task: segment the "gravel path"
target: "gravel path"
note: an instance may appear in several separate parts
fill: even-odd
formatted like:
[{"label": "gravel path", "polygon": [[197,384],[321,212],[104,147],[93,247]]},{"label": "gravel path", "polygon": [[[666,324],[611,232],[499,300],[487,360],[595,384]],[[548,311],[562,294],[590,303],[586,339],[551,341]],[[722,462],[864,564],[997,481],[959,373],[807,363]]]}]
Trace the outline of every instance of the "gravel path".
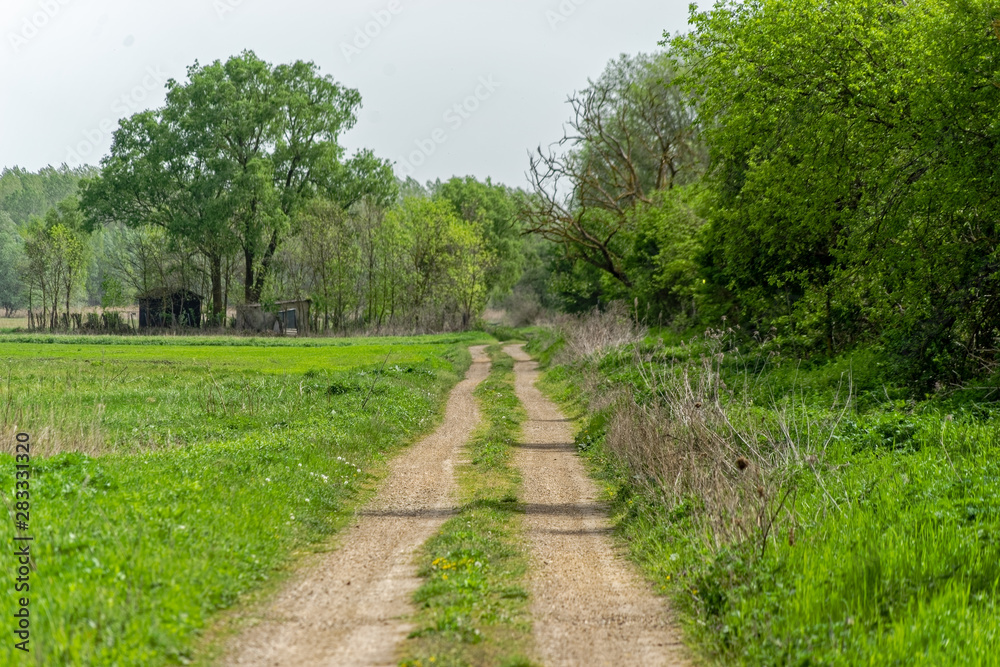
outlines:
[{"label": "gravel path", "polygon": [[504,351],[515,359],[516,391],[529,416],[524,423],[523,443],[515,459],[524,479],[522,499],[526,506],[525,527],[533,558],[529,585],[536,649],[546,667],[569,666],[656,666],[688,664],[676,630],[671,626],[665,603],[653,593],[615,549],[606,512],[597,499],[598,491],[575,452],[569,423],[554,404],[534,386],[538,376],[537,366],[520,346],[507,346]]},{"label": "gravel path", "polygon": [[341,535],[339,548],[325,555],[317,566],[306,570],[270,603],[256,624],[234,640],[222,664],[294,667],[396,665],[396,647],[411,629],[400,619],[412,611],[410,598],[419,585],[414,564],[414,551],[435,533],[452,512],[455,504],[453,470],[467,439],[480,420],[473,390],[488,374],[490,366],[484,345],[470,348],[474,362],[467,375],[451,392],[442,425],[431,435],[404,452],[390,463],[390,472],[374,500],[359,513],[356,524]]}]

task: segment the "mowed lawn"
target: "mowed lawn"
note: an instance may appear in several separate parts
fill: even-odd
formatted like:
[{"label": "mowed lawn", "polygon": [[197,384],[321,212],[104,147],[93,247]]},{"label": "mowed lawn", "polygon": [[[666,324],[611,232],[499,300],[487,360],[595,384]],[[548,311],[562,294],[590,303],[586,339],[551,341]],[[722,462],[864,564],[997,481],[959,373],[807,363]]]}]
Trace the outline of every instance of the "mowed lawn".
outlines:
[{"label": "mowed lawn", "polygon": [[[382,470],[388,454],[433,426],[445,397],[470,362],[465,348],[481,335],[340,340],[257,340],[222,338],[92,338],[0,336],[0,416],[3,420],[0,488],[8,504],[15,503],[14,433],[29,433],[33,442],[29,534],[33,567],[29,575],[30,655],[14,649],[14,614],[20,607],[15,556],[0,557],[5,642],[0,642],[0,664],[89,664],[150,665],[183,663],[195,657],[192,648],[216,611],[230,606],[278,573],[296,551],[322,541],[337,529]],[[12,518],[0,522],[0,540],[10,546],[15,534]]]}]

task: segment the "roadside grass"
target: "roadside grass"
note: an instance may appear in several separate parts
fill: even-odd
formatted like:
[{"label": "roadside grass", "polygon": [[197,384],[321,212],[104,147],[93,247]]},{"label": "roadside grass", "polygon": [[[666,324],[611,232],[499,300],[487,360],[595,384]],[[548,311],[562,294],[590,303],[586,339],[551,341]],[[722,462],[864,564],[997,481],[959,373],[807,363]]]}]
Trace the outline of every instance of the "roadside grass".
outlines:
[{"label": "roadside grass", "polygon": [[[706,516],[707,497],[674,494],[674,480],[652,481],[610,443],[609,434],[624,405],[604,390],[626,388],[641,399],[649,396],[630,354],[609,354],[548,369],[541,386],[581,420],[576,443],[605,487],[619,537],[650,580],[682,614],[689,639],[706,661],[721,664],[842,665],[1000,665],[1000,419],[994,406],[955,399],[904,400],[876,368],[862,367],[854,387],[859,397],[840,420],[824,451],[781,470],[781,484],[790,494],[773,531],[762,539],[724,539],[707,527],[721,519]],[[745,363],[729,365],[722,375],[735,396],[748,391],[753,404],[744,416],[734,409],[728,414],[736,429],[744,428],[741,418],[770,423],[799,415],[800,424],[833,423],[830,397],[849,380],[845,372],[879,357],[864,350],[856,359],[838,359],[826,364],[787,364],[774,370]],[[643,350],[686,369],[683,346],[665,352],[647,344]],[[704,352],[692,346],[687,361]],[[804,429],[791,437],[809,438]],[[733,458],[741,451],[734,441]]]},{"label": "roadside grass", "polygon": [[[26,351],[14,343],[0,344],[0,358],[10,358],[0,400],[6,440],[17,430],[32,434],[31,528],[34,569],[30,574],[31,655],[14,650],[12,641],[0,643],[0,664],[83,665],[158,665],[194,661],[201,634],[214,623],[218,611],[232,606],[282,573],[298,554],[319,548],[343,523],[381,475],[392,451],[434,427],[448,392],[471,362],[464,342],[472,337],[359,345],[360,351],[344,346],[211,347],[218,357],[191,343],[169,348],[50,344]],[[68,451],[42,457],[48,436],[61,433],[63,450],[75,445],[72,430],[59,432],[59,419],[70,425],[93,424],[103,457]],[[13,556],[5,566],[0,560],[0,616],[12,618],[17,598]],[[14,496],[14,458],[5,452],[0,455],[0,487],[9,504]],[[0,521],[0,541],[12,545],[13,523]]]},{"label": "roadside grass", "polygon": [[484,420],[468,445],[469,460],[459,467],[458,477],[462,507],[424,547],[419,559],[419,575],[425,580],[414,596],[418,609],[413,618],[416,628],[402,647],[403,667],[470,666],[530,667],[531,627],[527,609],[528,597],[524,582],[527,568],[527,555],[521,532],[521,511],[517,502],[521,477],[511,462],[525,413],[514,393],[513,361],[495,345],[488,350],[494,363],[489,377],[475,390]]}]

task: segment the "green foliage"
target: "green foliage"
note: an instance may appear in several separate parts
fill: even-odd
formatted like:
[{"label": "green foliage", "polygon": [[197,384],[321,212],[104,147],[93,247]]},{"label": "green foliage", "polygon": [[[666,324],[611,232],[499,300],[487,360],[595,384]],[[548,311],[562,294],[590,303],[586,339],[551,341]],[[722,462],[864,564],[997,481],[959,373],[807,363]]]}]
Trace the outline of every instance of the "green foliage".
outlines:
[{"label": "green foliage", "polygon": [[365,150],[345,161],[339,135],[354,125],[361,95],[320,74],[315,64],[303,62],[273,66],[247,51],[224,62],[190,66],[187,83],[169,81],[166,107],[127,118],[115,134],[111,155],[103,160],[101,177],[86,184],[83,199],[91,223],[157,224],[165,228],[171,236],[195,247],[212,266],[213,313],[219,315],[223,307],[221,261],[239,250],[243,265],[244,301],[259,303],[279,247],[292,232],[296,214],[312,198],[324,195],[345,209],[367,197],[384,204],[395,197],[395,183],[389,165]]},{"label": "green foliage", "polygon": [[50,209],[68,197],[76,194],[81,180],[94,174],[96,169],[89,166],[70,168],[66,164],[57,168],[50,166],[44,167],[37,172],[30,172],[22,168],[4,168],[0,176],[0,213],[7,213],[15,224],[24,225],[32,216],[43,217]]},{"label": "green foliage", "polygon": [[701,268],[698,261],[702,246],[700,236],[708,216],[710,199],[707,192],[696,184],[655,193],[650,203],[637,205],[633,212],[635,220],[634,246],[625,261],[626,270],[634,287],[631,293],[645,308],[645,318],[650,321],[666,318],[682,329],[699,320],[699,303],[702,299]]},{"label": "green foliage", "polygon": [[65,316],[68,320],[71,303],[75,295],[85,284],[85,271],[89,257],[89,244],[76,197],[70,197],[47,211],[44,219],[32,218],[24,229],[24,251],[25,261],[21,266],[23,285],[30,306],[41,305],[41,323],[55,330],[58,326],[58,310],[61,300],[65,299]]},{"label": "green foliage", "polygon": [[126,291],[121,282],[112,276],[106,276],[102,279],[101,286],[101,306],[105,308],[110,308],[126,306],[130,301],[126,298]]},{"label": "green foliage", "polygon": [[483,183],[471,176],[463,178],[455,177],[440,185],[435,192],[435,196],[451,203],[459,217],[475,226],[478,234],[493,254],[493,260],[483,279],[487,296],[493,298],[503,297],[511,290],[520,277],[523,264],[520,234],[518,193],[500,184],[493,184],[489,178]]},{"label": "green foliage", "polygon": [[577,433],[574,439],[574,444],[580,452],[584,452],[596,446],[600,446],[605,436],[608,420],[608,414],[605,412],[598,412],[588,416],[583,426]]},{"label": "green foliage", "polygon": [[[324,540],[348,519],[394,448],[432,427],[447,392],[470,362],[462,341],[453,338],[311,346],[161,345],[1,344],[11,382],[0,394],[6,420],[19,414],[18,429],[31,433],[34,446],[32,489],[32,552],[38,568],[31,578],[32,651],[39,664],[174,664],[192,659],[192,645],[218,612],[282,573],[292,554]],[[327,386],[368,382],[388,352],[392,355],[380,378],[378,405],[362,409],[362,392],[328,393]],[[0,490],[9,495],[13,488],[14,458],[0,453]],[[9,617],[16,599],[12,571],[6,571],[0,612]],[[97,458],[69,451],[46,457],[60,443],[65,446],[111,452]],[[9,641],[0,648],[0,663],[22,664]],[[14,528],[9,521],[0,526],[0,539],[10,542]]]},{"label": "green foliage", "polygon": [[659,192],[694,182],[701,172],[702,152],[695,125],[694,104],[684,91],[671,83],[681,69],[664,53],[623,56],[610,62],[600,77],[568,100],[573,112],[563,139],[547,152],[539,148],[530,165],[531,194],[526,200],[524,210],[528,230],[559,246],[565,261],[559,272],[571,277],[563,291],[581,281],[573,273],[590,273],[591,286],[606,280],[601,291],[611,291],[610,298],[615,290],[634,289],[633,277],[624,269],[637,234],[636,209],[654,205]]},{"label": "green foliage", "polygon": [[497,326],[493,327],[487,327],[487,332],[497,340],[503,342],[514,340],[519,340],[522,338],[520,333],[518,330],[511,327],[503,326]]},{"label": "green foliage", "polygon": [[995,3],[984,0],[885,3],[880,0],[726,0],[692,11],[690,33],[663,39],[664,54],[620,58],[570,102],[575,114],[557,153],[538,152],[531,162],[532,192],[524,212],[530,230],[559,245],[563,256],[549,259],[549,280],[566,311],[586,311],[618,299],[633,304],[649,324],[671,324],[679,331],[727,318],[749,330],[775,331],[784,346],[800,355],[823,354],[830,358],[861,345],[876,345],[892,357],[893,373],[917,393],[955,385],[995,367],[1000,323],[996,221],[1000,212],[1000,182],[993,176],[1000,142],[994,111],[1000,104],[1000,36]]},{"label": "green foliage", "polygon": [[505,310],[509,323],[515,326],[525,326],[533,324],[543,312],[555,310],[559,305],[559,300],[553,285],[555,265],[561,251],[554,245],[535,235],[522,235],[521,257],[523,265],[520,277],[509,296],[499,301],[496,305]]},{"label": "green foliage", "polygon": [[24,305],[26,296],[23,289],[19,272],[25,260],[24,255],[24,242],[16,226],[6,212],[0,211],[0,306],[8,317],[16,310]]},{"label": "green foliage", "polygon": [[615,279],[606,277],[601,270],[586,262],[572,260],[565,257],[557,257],[550,260],[552,269],[550,279],[553,290],[556,294],[560,310],[574,314],[588,312],[611,300],[623,297],[628,292]]},{"label": "green foliage", "polygon": [[746,320],[764,329],[773,324],[832,354],[861,340],[880,339],[898,358],[906,380],[922,388],[967,377],[991,352],[1000,314],[996,301],[995,223],[1000,205],[1000,189],[992,173],[998,136],[994,111],[1000,101],[995,5],[981,0],[955,3],[936,0],[888,4],[875,0],[850,0],[831,4],[814,0],[759,0],[752,2],[720,2],[713,9],[692,13],[693,32],[671,41],[677,57],[693,65],[685,83],[699,103],[714,167],[709,179],[716,203],[702,260],[715,289],[728,291]]},{"label": "green foliage", "polygon": [[457,312],[463,329],[469,328],[485,306],[488,293],[487,274],[496,263],[496,253],[481,233],[479,225],[460,219],[450,202],[442,199],[409,198],[386,215],[387,226],[398,230],[400,243],[399,251],[403,260],[400,274],[396,276],[400,288],[399,302],[417,326],[435,326],[442,328]]},{"label": "green foliage", "polygon": [[549,327],[535,327],[525,331],[525,336],[528,342],[524,349],[538,360],[542,368],[548,368],[553,359],[565,345],[565,339],[561,333]]},{"label": "green foliage", "polygon": [[325,200],[318,200],[310,203],[300,219],[302,250],[310,272],[314,289],[311,294],[315,308],[323,313],[323,328],[343,329],[347,322],[348,314],[357,308],[360,296],[355,288],[361,271],[362,253],[345,212],[337,205]]}]

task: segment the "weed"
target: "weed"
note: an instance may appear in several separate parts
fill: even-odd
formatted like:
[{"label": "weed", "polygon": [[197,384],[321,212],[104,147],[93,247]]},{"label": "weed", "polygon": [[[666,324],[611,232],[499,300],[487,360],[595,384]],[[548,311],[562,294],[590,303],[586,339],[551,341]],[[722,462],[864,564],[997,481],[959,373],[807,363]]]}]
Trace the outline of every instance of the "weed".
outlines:
[{"label": "weed", "polygon": [[565,343],[563,353],[568,360],[585,358],[595,353],[617,346],[642,341],[646,335],[646,329],[636,323],[626,306],[620,302],[614,302],[602,311],[597,309],[587,314],[577,316],[565,315],[556,321]]}]

